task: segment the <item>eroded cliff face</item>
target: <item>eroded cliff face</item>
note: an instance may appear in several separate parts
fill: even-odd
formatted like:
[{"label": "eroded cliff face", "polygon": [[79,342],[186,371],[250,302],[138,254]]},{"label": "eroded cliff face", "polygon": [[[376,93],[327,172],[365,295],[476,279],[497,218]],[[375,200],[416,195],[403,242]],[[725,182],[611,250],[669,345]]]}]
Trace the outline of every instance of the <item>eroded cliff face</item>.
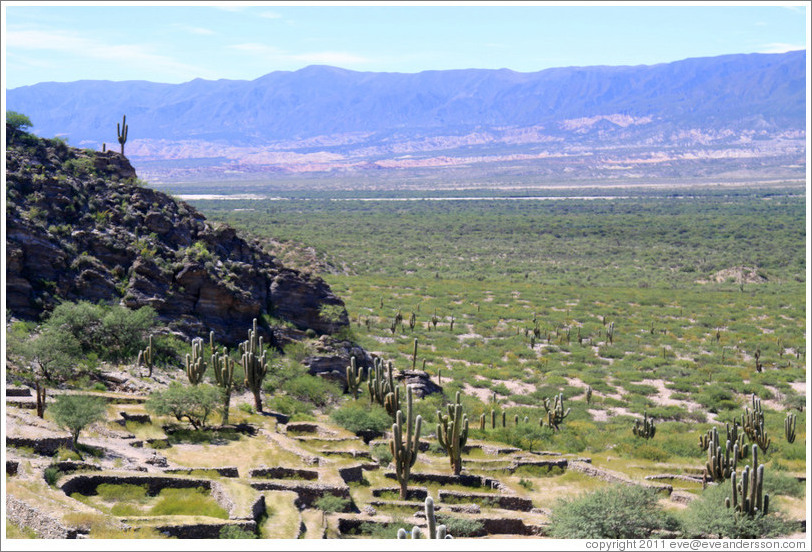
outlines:
[{"label": "eroded cliff face", "polygon": [[247,241],[229,226],[210,223],[191,206],[144,186],[125,157],[115,151],[101,152],[71,148],[58,142],[20,134],[10,140],[6,153],[7,169],[6,277],[7,309],[15,318],[38,319],[61,300],[121,303],[133,309],[148,305],[155,309],[161,322],[171,330],[190,337],[207,335],[213,329],[218,341],[232,345],[244,340],[253,319],[268,314],[278,322],[322,334],[332,334],[349,324],[344,304],[321,278],[287,268],[253,241]]}]

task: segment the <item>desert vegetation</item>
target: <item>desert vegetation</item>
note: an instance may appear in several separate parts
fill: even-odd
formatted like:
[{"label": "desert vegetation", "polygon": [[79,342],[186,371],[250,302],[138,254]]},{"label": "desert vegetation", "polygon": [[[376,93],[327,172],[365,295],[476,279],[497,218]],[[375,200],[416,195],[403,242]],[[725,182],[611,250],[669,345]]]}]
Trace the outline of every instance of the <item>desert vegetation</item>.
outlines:
[{"label": "desert vegetation", "polygon": [[[348,358],[340,370],[321,378],[303,364],[323,343],[314,330],[300,340],[275,347],[258,337],[258,325],[269,325],[269,317],[244,328],[245,342],[229,351],[208,332],[190,341],[155,332],[154,312],[65,301],[40,323],[15,322],[9,328],[7,381],[13,386],[47,386],[40,422],[44,428],[68,427],[73,438],[48,459],[30,445],[10,445],[25,474],[48,469],[47,479],[7,475],[8,490],[21,499],[43,493],[70,516],[62,521],[94,537],[137,530],[146,535],[171,535],[167,525],[209,524],[220,538],[387,537],[425,536],[462,538],[504,534],[566,538],[771,537],[797,533],[807,496],[797,478],[806,471],[806,434],[804,199],[788,188],[693,191],[691,197],[647,196],[596,201],[359,201],[199,202],[203,212],[259,235],[270,251],[292,251],[290,244],[311,243],[332,289],[346,302],[350,323],[337,337],[360,344],[372,358]],[[109,406],[99,415],[68,425],[59,407],[71,397],[103,397]],[[145,488],[124,480],[149,460],[147,471],[190,481],[181,488]],[[75,477],[92,475],[94,467],[115,472],[121,480],[67,495]],[[66,467],[60,457],[78,448],[86,465]],[[425,394],[404,383],[408,372],[419,373]],[[245,514],[261,495],[267,508],[261,516]],[[120,393],[111,373],[135,389]],[[26,528],[9,524],[17,538],[26,537]],[[30,420],[23,408],[11,415]]]}]

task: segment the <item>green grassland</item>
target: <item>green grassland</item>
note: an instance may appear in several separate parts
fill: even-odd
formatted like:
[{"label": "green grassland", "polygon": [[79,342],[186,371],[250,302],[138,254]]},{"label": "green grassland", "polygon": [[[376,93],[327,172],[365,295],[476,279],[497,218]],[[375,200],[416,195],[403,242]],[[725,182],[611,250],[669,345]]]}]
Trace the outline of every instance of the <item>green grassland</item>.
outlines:
[{"label": "green grassland", "polygon": [[[766,424],[773,443],[767,458],[781,459],[790,470],[805,470],[803,435],[790,445],[782,438],[784,413],[801,409],[805,401],[805,200],[798,189],[751,189],[664,191],[610,199],[422,200],[397,196],[373,200],[316,198],[275,201],[199,201],[194,204],[210,217],[246,229],[279,250],[281,244],[306,244],[316,249],[326,279],[345,302],[352,322],[349,334],[367,349],[394,361],[397,368],[411,368],[414,339],[418,339],[418,363],[443,384],[444,398],[433,396],[418,402],[418,411],[430,417],[442,402],[461,390],[469,417],[478,427],[480,414],[504,411],[511,423],[515,415],[535,421],[544,415],[543,400],[562,392],[572,411],[559,433],[543,435],[536,449],[599,453],[610,449],[622,457],[654,461],[670,460],[690,462],[700,455],[696,440],[711,424],[738,420],[753,394],[765,401]],[[662,428],[656,438],[644,444],[630,433],[633,416],[652,414]],[[742,266],[755,268],[755,280],[741,279],[735,270],[715,282],[715,272]],[[521,445],[519,435],[491,435]],[[595,391],[590,405],[584,400],[587,385]],[[403,322],[391,327],[399,312]],[[756,353],[764,370],[756,370]]]}]

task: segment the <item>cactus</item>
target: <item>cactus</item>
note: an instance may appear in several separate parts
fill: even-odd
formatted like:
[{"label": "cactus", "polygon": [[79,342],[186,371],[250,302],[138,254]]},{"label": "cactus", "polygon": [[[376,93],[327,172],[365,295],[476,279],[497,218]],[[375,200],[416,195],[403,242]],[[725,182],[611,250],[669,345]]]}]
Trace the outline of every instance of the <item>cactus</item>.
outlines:
[{"label": "cactus", "polygon": [[45,385],[38,380],[36,383],[36,412],[38,417],[44,418],[44,414],[46,401],[46,389]]},{"label": "cactus", "polygon": [[252,328],[248,332],[248,339],[239,345],[239,351],[241,355],[241,362],[244,372],[244,384],[252,391],[254,398],[256,412],[262,412],[262,403],[260,394],[262,387],[262,382],[268,371],[268,361],[263,338],[259,335],[257,327],[257,320],[254,318]]},{"label": "cactus", "polygon": [[707,439],[707,452],[708,460],[706,464],[706,472],[711,480],[719,481],[723,481],[731,476],[735,472],[738,460],[740,456],[738,445],[733,443],[729,440],[726,443],[724,454],[722,452],[722,448],[719,444],[719,437],[717,429],[715,427],[708,431]]},{"label": "cactus", "polygon": [[517,426],[519,425],[519,416],[520,415],[516,414],[514,416],[514,425]]},{"label": "cactus", "polygon": [[786,418],[784,424],[785,437],[790,444],[794,442],[796,435],[795,433],[796,427],[797,418],[795,414],[789,413]]},{"label": "cactus", "polygon": [[350,365],[346,367],[346,378],[348,391],[352,394],[354,399],[357,401],[360,385],[363,380],[362,370],[358,369],[356,362],[356,357],[352,356],[350,360]]},{"label": "cactus", "polygon": [[563,393],[559,393],[555,398],[552,409],[550,406],[550,402],[548,398],[545,398],[543,405],[547,415],[548,426],[555,429],[557,431],[559,430],[559,426],[569,414],[571,409],[567,408],[565,412],[563,405],[564,400]]},{"label": "cactus", "polygon": [[454,475],[459,475],[462,467],[461,460],[462,449],[467,441],[468,433],[468,420],[467,415],[462,412],[462,405],[460,402],[460,392],[458,391],[455,397],[455,402],[447,405],[447,414],[443,415],[439,409],[437,412],[438,423],[436,432],[439,443],[447,452]]},{"label": "cactus", "polygon": [[[437,525],[434,508],[434,501],[429,495],[425,500],[425,512],[427,521],[428,539],[453,539],[454,537],[447,533],[447,527],[444,525]],[[422,533],[418,527],[414,526],[411,533],[411,539],[418,539],[422,537]],[[405,529],[400,528],[397,533],[397,539],[404,539],[408,538],[408,534]]]},{"label": "cactus", "polygon": [[496,428],[496,415],[495,410],[492,409],[491,412],[491,428],[494,429]]},{"label": "cactus", "polygon": [[144,350],[139,351],[137,359],[137,365],[147,367],[148,371],[147,377],[151,377],[152,375],[154,365],[153,346],[153,338],[151,334],[148,340],[148,345]]},{"label": "cactus", "polygon": [[593,394],[593,390],[591,386],[588,386],[586,392],[586,401],[589,406],[591,403],[592,398]]},{"label": "cactus", "polygon": [[128,134],[128,126],[126,123],[126,114],[123,117],[122,123],[117,123],[117,139],[121,146],[121,154],[124,155],[124,145],[127,140]]},{"label": "cactus", "polygon": [[757,444],[763,452],[767,452],[772,440],[767,437],[764,426],[764,413],[761,407],[761,401],[753,394],[752,399],[753,411],[745,406],[745,412],[741,418],[742,422],[741,425],[750,442]]},{"label": "cactus", "polygon": [[433,329],[436,329],[436,326],[437,324],[440,320],[436,312],[436,307],[433,315],[430,321],[433,327]]},{"label": "cactus", "polygon": [[415,337],[414,342],[412,360],[412,370],[416,369],[417,354],[418,348],[418,339],[416,338]]},{"label": "cactus", "polygon": [[403,439],[404,414],[402,410],[398,410],[395,416],[396,420],[392,427],[392,434],[390,438],[390,450],[395,466],[396,476],[400,486],[400,499],[405,501],[407,497],[408,483],[411,469],[414,465],[417,458],[422,419],[419,415],[413,420],[412,403],[412,387],[407,385],[406,400],[407,405],[405,443]]},{"label": "cactus", "polygon": [[382,359],[376,358],[372,369],[368,371],[368,382],[367,382],[371,403],[376,402],[385,408],[390,415],[394,418],[398,409],[400,408],[400,394],[399,389],[394,383],[392,363],[387,363],[386,372],[384,374],[384,365]]},{"label": "cactus", "polygon": [[480,417],[480,430],[483,431],[485,430],[486,421],[486,417],[485,413],[482,413]]},{"label": "cactus", "polygon": [[211,361],[217,385],[223,389],[223,402],[222,425],[227,425],[229,420],[230,398],[233,386],[234,361],[228,355],[227,350],[219,354],[215,352],[211,355]]},{"label": "cactus", "polygon": [[639,420],[635,420],[633,431],[634,435],[648,440],[649,439],[653,438],[656,432],[656,428],[653,419],[649,419],[647,416],[647,412],[644,411],[644,418],[642,422]]},{"label": "cactus", "polygon": [[752,518],[758,515],[767,515],[769,511],[769,495],[763,494],[764,464],[757,464],[757,453],[758,447],[754,444],[752,448],[752,466],[745,466],[741,477],[741,481],[737,481],[737,475],[735,471],[731,474],[732,497],[725,498],[726,507],[733,508],[736,514]]},{"label": "cactus", "polygon": [[412,311],[410,315],[409,322],[409,324],[410,330],[414,330],[414,328],[416,324],[416,315],[414,311]]},{"label": "cactus", "polygon": [[203,351],[204,347],[202,338],[196,338],[191,341],[192,349],[191,355],[186,353],[185,359],[186,375],[192,385],[196,385],[200,383],[207,369],[208,365],[204,360]]}]

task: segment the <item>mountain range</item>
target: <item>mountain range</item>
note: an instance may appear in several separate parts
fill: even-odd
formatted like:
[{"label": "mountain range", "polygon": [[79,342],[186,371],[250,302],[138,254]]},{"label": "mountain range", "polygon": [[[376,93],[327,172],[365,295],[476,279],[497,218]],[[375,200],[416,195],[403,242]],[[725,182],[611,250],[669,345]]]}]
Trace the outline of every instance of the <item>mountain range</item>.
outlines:
[{"label": "mountain range", "polygon": [[420,72],[414,74],[359,72],[317,65],[292,72],[276,71],[251,81],[198,79],[181,84],[97,81],[49,82],[7,90],[7,109],[24,113],[34,121],[33,131],[40,136],[63,136],[76,146],[117,148],[115,126],[126,113],[130,131],[127,152],[135,164],[173,160],[213,159],[212,165],[287,171],[328,170],[339,168],[394,168],[436,163],[439,154],[471,164],[471,156],[484,155],[500,160],[570,153],[597,146],[656,149],[722,145],[734,149],[757,140],[794,144],[777,154],[793,156],[805,139],[806,51],[781,54],[742,54],[685,60],[648,66],[605,66],[555,68],[532,73],[475,69]]}]

